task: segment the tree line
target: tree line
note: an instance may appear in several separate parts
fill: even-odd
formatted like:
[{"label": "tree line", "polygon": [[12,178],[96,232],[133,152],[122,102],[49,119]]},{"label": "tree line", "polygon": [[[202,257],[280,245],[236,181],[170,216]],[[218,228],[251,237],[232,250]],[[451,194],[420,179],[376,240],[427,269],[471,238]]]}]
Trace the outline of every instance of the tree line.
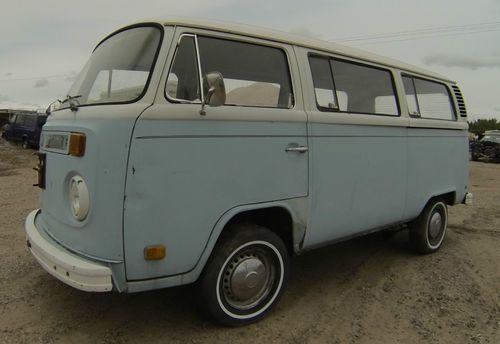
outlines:
[{"label": "tree line", "polygon": [[477,135],[482,136],[486,130],[500,130],[500,122],[497,121],[497,119],[479,119],[474,121],[468,122],[469,126],[469,131]]}]

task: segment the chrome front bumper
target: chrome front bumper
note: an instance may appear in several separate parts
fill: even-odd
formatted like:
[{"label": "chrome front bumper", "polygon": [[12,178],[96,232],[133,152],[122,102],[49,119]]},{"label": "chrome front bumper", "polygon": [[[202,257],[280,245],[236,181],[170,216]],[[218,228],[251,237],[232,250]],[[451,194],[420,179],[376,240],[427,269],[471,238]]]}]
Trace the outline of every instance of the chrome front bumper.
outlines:
[{"label": "chrome front bumper", "polygon": [[40,211],[39,209],[31,212],[26,219],[25,226],[28,247],[35,258],[42,267],[49,273],[61,281],[73,287],[84,291],[101,292],[112,291],[112,273],[110,268],[103,265],[81,257],[70,252],[57,243],[49,239],[42,236],[35,224],[35,220]]}]

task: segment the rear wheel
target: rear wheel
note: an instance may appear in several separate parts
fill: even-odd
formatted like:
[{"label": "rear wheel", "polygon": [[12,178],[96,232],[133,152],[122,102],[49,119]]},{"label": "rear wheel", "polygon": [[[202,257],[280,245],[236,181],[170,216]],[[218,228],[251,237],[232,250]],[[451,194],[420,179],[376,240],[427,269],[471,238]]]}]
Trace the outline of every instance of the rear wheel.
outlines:
[{"label": "rear wheel", "polygon": [[279,299],[285,287],[287,281],[289,268],[289,260],[287,250],[281,239],[269,229],[253,224],[242,224],[230,229],[216,246],[201,279],[201,285],[205,304],[208,311],[217,322],[229,326],[239,326],[254,322],[262,318]]},{"label": "rear wheel", "polygon": [[435,252],[439,249],[444,239],[446,233],[447,227],[448,216],[446,203],[441,199],[434,199],[428,203],[418,218],[410,224],[410,240],[416,251],[426,254]]}]

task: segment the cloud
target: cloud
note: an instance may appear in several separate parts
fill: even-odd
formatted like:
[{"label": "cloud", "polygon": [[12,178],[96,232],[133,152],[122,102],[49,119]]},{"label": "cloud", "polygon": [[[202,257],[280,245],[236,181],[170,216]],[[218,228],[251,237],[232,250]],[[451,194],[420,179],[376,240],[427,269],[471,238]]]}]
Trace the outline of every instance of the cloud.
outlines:
[{"label": "cloud", "polygon": [[37,80],[34,86],[36,88],[41,88],[47,86],[49,82],[48,79],[44,78]]},{"label": "cloud", "polygon": [[71,72],[70,74],[66,76],[64,80],[65,82],[69,82],[73,83],[76,79],[78,75],[75,72]]},{"label": "cloud", "polygon": [[7,96],[0,94],[0,104],[1,102],[10,101],[10,98]]},{"label": "cloud", "polygon": [[8,72],[4,74],[6,75],[4,76],[8,77],[13,75],[13,73],[9,72]]},{"label": "cloud", "polygon": [[500,59],[496,58],[477,58],[462,56],[447,54],[433,54],[424,58],[424,63],[429,66],[434,65],[438,65],[448,67],[455,67],[475,70],[481,68],[496,68],[500,67]]}]

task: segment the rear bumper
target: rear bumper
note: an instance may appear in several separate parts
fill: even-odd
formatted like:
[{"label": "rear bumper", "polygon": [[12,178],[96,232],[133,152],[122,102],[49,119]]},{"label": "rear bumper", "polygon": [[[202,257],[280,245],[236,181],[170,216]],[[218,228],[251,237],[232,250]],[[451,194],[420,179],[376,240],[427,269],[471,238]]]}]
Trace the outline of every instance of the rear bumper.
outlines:
[{"label": "rear bumper", "polygon": [[471,192],[467,192],[465,195],[464,199],[462,203],[466,205],[472,205],[473,203],[473,194]]},{"label": "rear bumper", "polygon": [[110,268],[103,265],[81,257],[70,252],[49,238],[42,235],[35,224],[35,220],[40,210],[38,209],[31,212],[26,219],[25,226],[28,247],[35,258],[42,267],[49,273],[61,281],[79,290],[97,292],[106,292],[112,290],[112,273]]}]

